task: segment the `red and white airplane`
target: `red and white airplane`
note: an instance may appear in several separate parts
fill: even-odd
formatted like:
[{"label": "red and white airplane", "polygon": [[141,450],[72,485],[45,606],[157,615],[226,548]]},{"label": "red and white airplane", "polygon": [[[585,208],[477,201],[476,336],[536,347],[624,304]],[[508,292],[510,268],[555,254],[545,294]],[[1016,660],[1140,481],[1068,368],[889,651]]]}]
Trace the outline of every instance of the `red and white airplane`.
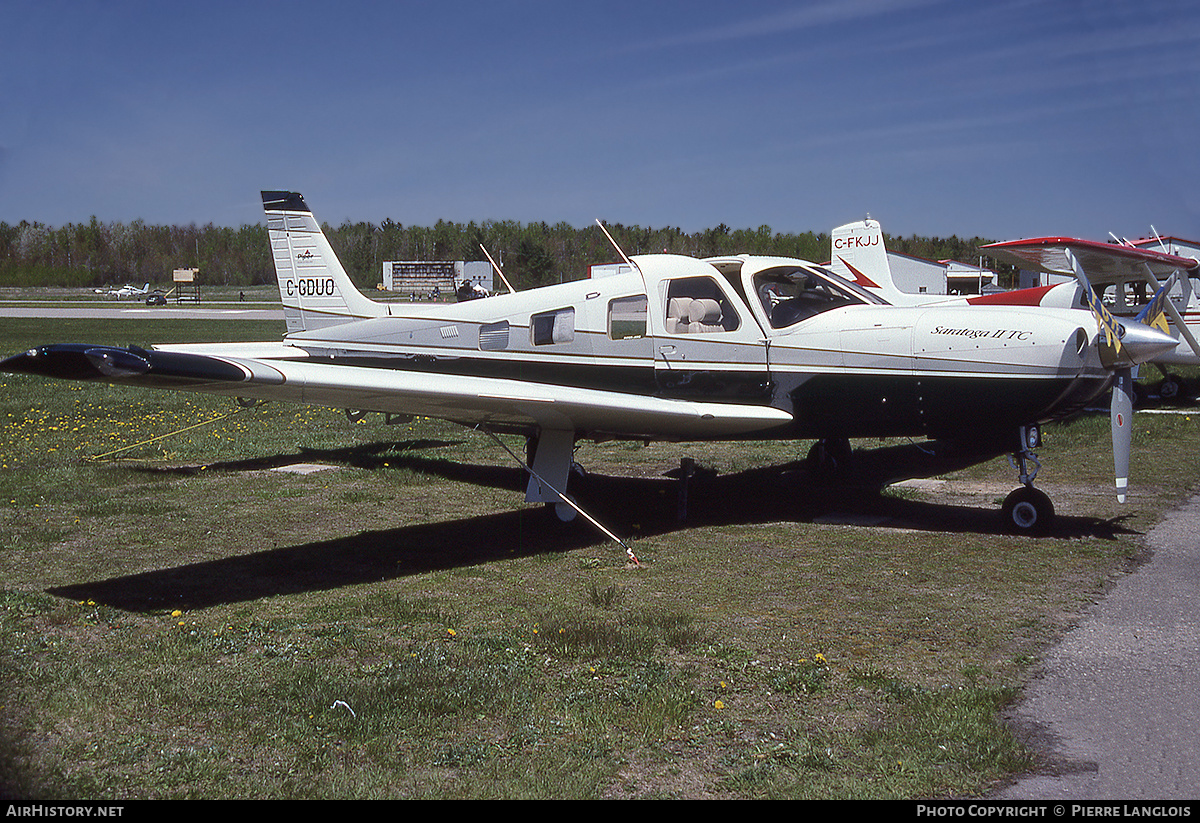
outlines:
[{"label": "red and white airplane", "polygon": [[894,282],[879,222],[868,219],[835,228],[832,234],[833,257],[830,268],[896,305],[924,305],[936,302],[954,304],[1028,306],[1087,309],[1086,288],[1092,288],[1103,306],[1117,319],[1133,319],[1146,310],[1153,296],[1171,281],[1161,306],[1164,320],[1159,326],[1178,340],[1176,347],[1151,361],[1165,375],[1160,391],[1165,398],[1174,397],[1180,388],[1179,380],[1167,372],[1168,365],[1200,365],[1200,260],[1140,247],[1126,241],[1110,243],[1063,237],[1045,237],[1001,242],[980,247],[985,254],[1027,270],[1045,273],[1062,282],[1004,292],[956,297],[901,292]]}]

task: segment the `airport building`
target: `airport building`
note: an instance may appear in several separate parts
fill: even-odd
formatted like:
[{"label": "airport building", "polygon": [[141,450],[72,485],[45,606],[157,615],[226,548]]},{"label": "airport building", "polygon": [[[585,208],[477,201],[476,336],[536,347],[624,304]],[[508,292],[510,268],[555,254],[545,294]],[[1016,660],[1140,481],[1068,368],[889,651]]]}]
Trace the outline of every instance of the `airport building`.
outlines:
[{"label": "airport building", "polygon": [[489,292],[493,291],[493,268],[489,262],[469,261],[385,261],[382,265],[381,290],[427,297],[435,292],[445,297],[451,297],[464,283],[481,286]]},{"label": "airport building", "polygon": [[992,270],[955,261],[934,261],[888,250],[886,254],[893,281],[898,290],[907,294],[947,295],[984,293],[994,287],[996,276]]},{"label": "airport building", "polygon": [[1200,260],[1200,241],[1188,240],[1172,237],[1157,237],[1133,241],[1133,245],[1141,249]]},{"label": "airport building", "polygon": [[608,263],[606,264],[598,264],[589,266],[589,278],[605,277],[628,273],[633,270],[629,264],[623,263]]}]

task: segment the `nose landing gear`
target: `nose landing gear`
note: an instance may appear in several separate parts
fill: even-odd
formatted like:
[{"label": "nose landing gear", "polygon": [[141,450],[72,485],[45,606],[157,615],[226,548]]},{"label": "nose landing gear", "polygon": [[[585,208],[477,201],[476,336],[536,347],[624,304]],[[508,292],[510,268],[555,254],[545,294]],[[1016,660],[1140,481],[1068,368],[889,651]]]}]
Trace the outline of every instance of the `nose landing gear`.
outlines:
[{"label": "nose landing gear", "polygon": [[1053,504],[1046,494],[1032,485],[1041,466],[1033,449],[1041,446],[1040,428],[1036,426],[1025,426],[1020,429],[1021,448],[1010,456],[1010,461],[1018,471],[1019,479],[1023,485],[1008,495],[1003,504],[1001,511],[1005,527],[1012,532],[1024,534],[1039,534],[1047,532],[1055,517]]}]

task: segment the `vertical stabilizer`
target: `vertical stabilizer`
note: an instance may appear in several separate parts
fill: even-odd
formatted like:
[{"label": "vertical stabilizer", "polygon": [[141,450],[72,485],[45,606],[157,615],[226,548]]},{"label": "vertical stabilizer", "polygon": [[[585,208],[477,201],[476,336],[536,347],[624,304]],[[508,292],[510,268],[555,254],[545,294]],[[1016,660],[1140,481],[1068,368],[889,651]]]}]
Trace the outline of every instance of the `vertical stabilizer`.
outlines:
[{"label": "vertical stabilizer", "polygon": [[356,289],[300,193],[281,191],[263,191],[262,196],[272,251],[288,332],[308,331],[361,319],[389,315],[388,306],[369,299]]},{"label": "vertical stabilizer", "polygon": [[833,229],[831,237],[832,252],[830,268],[836,273],[870,290],[889,302],[901,304],[912,303],[911,296],[902,294],[894,284],[880,224],[869,218],[863,221],[847,224]]}]

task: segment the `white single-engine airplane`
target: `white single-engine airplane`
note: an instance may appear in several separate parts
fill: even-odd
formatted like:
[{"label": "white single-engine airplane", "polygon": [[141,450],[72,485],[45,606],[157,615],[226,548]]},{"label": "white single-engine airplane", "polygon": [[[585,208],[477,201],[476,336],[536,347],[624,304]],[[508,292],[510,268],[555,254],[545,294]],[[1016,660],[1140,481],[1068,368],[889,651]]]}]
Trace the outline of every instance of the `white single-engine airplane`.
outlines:
[{"label": "white single-engine airplane", "polygon": [[146,282],[143,287],[139,288],[131,284],[127,284],[119,288],[110,290],[106,292],[100,289],[94,290],[98,294],[104,294],[108,296],[113,296],[119,300],[126,297],[135,297],[143,296],[149,293],[150,289],[150,283]]},{"label": "white single-engine airplane", "polygon": [[[770,439],[840,441],[860,437],[917,437],[946,442],[980,461],[1009,452],[1019,461],[1021,485],[1003,506],[1009,524],[1024,531],[1044,527],[1054,514],[1048,497],[1033,487],[1040,424],[1077,413],[1128,368],[1176,347],[1176,340],[1150,327],[1127,322],[1118,347],[1088,312],[1012,306],[895,307],[816,264],[787,259],[739,257],[710,261],[665,254],[628,257],[630,272],[453,304],[413,306],[372,302],[354,287],[300,193],[262,192],[288,332],[282,341],[122,348],[90,345],[44,345],[0,362],[3,371],[201,392],[442,419],[488,432],[525,434],[532,457],[525,500],[551,504],[567,520],[580,510],[566,494],[575,443],[581,439],[700,441]],[[1129,448],[1127,411],[1114,443],[1122,499]]]}]

